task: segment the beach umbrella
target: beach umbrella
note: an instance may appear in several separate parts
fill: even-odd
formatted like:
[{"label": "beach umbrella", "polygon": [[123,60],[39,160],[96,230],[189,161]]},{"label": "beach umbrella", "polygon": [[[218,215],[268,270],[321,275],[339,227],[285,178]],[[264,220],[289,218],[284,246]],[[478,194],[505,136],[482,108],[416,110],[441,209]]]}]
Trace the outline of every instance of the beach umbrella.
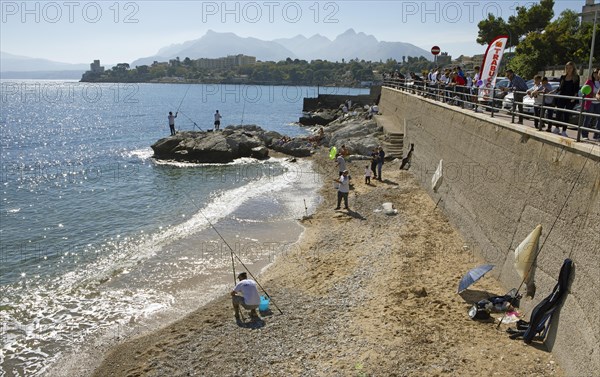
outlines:
[{"label": "beach umbrella", "polygon": [[494,265],[482,265],[472,269],[465,274],[461,280],[458,287],[457,293],[460,293],[466,289],[482,277],[488,272],[494,268]]}]

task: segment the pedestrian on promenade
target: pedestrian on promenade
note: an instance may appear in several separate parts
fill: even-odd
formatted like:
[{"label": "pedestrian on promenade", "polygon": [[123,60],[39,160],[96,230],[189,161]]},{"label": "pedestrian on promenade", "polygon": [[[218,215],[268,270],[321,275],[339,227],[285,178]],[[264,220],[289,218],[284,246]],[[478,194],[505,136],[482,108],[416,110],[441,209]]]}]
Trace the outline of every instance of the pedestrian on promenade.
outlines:
[{"label": "pedestrian on promenade", "polygon": [[175,125],[175,118],[177,117],[178,113],[177,111],[175,115],[174,116],[172,112],[169,112],[168,119],[170,130],[170,135],[172,136],[176,134]]},{"label": "pedestrian on promenade", "polygon": [[543,94],[545,89],[542,83],[542,79],[541,75],[534,75],[534,83],[532,87],[527,91],[527,95],[534,99],[534,125],[537,130],[542,130],[543,126],[539,127],[540,121],[539,119],[541,114],[542,107],[544,99]]},{"label": "pedestrian on promenade", "polygon": [[[588,113],[598,115],[600,115],[600,101],[598,101],[598,93],[600,93],[600,76],[598,68],[594,69],[590,78],[586,81],[585,85],[589,85],[592,89],[592,90],[589,94],[584,97],[593,99],[592,100],[584,102],[584,110]],[[600,123],[598,117],[594,117],[586,114],[583,126],[586,128],[590,128],[600,129]],[[581,134],[581,138],[584,140],[589,140],[589,131],[582,129]],[[595,127],[591,127],[591,125],[595,125]]]},{"label": "pedestrian on promenade", "polygon": [[526,82],[520,76],[516,75],[512,69],[508,69],[506,72],[506,76],[510,81],[509,86],[501,88],[504,91],[513,91],[513,107],[516,105],[519,114],[518,121],[519,124],[523,124],[523,101],[525,94],[528,89]]},{"label": "pedestrian on promenade", "polygon": [[542,121],[540,124],[540,130],[542,130],[544,126],[544,119],[546,119],[548,123],[546,131],[551,133],[552,129],[552,121],[554,113],[555,103],[555,98],[551,95],[556,93],[552,87],[547,77],[542,77],[542,84],[544,88],[544,102],[545,114],[542,114]]},{"label": "pedestrian on promenade", "polygon": [[[565,64],[565,73],[560,78],[560,84],[556,94],[563,96],[576,97],[579,90],[580,82],[580,78],[577,72],[575,64],[570,61]],[[556,98],[556,105],[557,109],[564,109],[562,110],[557,110],[556,117],[556,121],[563,122],[561,135],[566,137],[567,124],[572,114],[563,110],[573,110],[577,102],[576,98]],[[557,124],[554,133],[559,133],[559,129]]]}]

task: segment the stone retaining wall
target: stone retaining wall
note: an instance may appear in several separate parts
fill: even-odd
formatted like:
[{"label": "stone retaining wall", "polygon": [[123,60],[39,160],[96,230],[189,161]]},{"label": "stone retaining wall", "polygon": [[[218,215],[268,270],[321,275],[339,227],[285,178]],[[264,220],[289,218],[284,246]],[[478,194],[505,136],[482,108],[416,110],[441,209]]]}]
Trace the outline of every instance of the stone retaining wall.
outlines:
[{"label": "stone retaining wall", "polygon": [[[539,223],[543,226],[535,278],[537,290],[533,300],[523,298],[521,305],[528,321],[532,308],[552,291],[565,258],[572,258],[575,264],[572,283],[559,315],[555,317],[545,343],[570,376],[590,376],[600,369],[600,145],[577,143],[572,140],[492,118],[389,88],[383,88],[379,110],[404,128],[405,147],[415,143],[411,169],[434,200],[461,232],[477,255],[497,266],[492,272],[507,288],[518,287],[521,281],[514,268],[514,250]],[[431,189],[431,178],[440,160],[444,166],[443,182],[436,193]]]}]

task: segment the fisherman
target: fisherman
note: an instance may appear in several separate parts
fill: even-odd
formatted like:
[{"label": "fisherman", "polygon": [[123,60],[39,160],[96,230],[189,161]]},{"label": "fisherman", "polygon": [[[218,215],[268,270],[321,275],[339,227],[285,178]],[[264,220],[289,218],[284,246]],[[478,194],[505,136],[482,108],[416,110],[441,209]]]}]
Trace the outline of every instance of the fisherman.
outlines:
[{"label": "fisherman", "polygon": [[176,134],[175,125],[175,118],[177,117],[178,111],[174,116],[170,110],[168,117],[169,124],[171,136],[175,135]]},{"label": "fisherman", "polygon": [[[231,292],[232,302],[235,312],[236,321],[240,321],[239,305],[250,311],[250,316],[255,319],[259,317],[256,311],[260,303],[260,296],[258,291],[256,282],[254,280],[247,278],[247,272],[241,272],[237,277],[239,281],[238,283]],[[242,295],[238,295],[239,292]]]},{"label": "fisherman", "polygon": [[220,128],[220,121],[222,117],[218,110],[216,110],[216,112],[214,115],[214,127],[215,131],[218,131]]}]

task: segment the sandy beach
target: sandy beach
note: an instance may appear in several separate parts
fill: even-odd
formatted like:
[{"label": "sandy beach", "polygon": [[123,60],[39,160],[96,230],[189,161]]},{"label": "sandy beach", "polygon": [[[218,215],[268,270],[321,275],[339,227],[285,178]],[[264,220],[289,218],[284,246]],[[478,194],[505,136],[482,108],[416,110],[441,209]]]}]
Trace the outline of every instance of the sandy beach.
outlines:
[{"label": "sandy beach", "polygon": [[[473,302],[491,295],[505,294],[509,287],[503,287],[490,276],[486,276],[461,295],[456,294],[458,282],[467,270],[483,262],[468,249],[460,235],[408,171],[399,171],[397,163],[385,163],[383,172],[384,182],[363,183],[364,162],[359,161],[348,164],[355,188],[350,192],[350,211],[334,211],[336,194],[331,181],[337,170],[323,148],[313,158],[320,171],[332,172],[330,176],[323,177],[322,204],[311,217],[302,221],[305,231],[297,245],[278,257],[273,264],[258,280],[273,298],[270,313],[263,313],[260,321],[236,325],[229,296],[225,295],[169,326],[118,345],[105,354],[101,365],[88,373],[97,376],[375,376],[497,375],[560,376],[564,373],[541,344],[526,345],[521,341],[508,339],[504,324],[497,331],[495,322],[472,321],[466,313]],[[390,201],[399,212],[395,215],[385,215],[380,205]],[[527,321],[530,313],[522,313]]]}]

